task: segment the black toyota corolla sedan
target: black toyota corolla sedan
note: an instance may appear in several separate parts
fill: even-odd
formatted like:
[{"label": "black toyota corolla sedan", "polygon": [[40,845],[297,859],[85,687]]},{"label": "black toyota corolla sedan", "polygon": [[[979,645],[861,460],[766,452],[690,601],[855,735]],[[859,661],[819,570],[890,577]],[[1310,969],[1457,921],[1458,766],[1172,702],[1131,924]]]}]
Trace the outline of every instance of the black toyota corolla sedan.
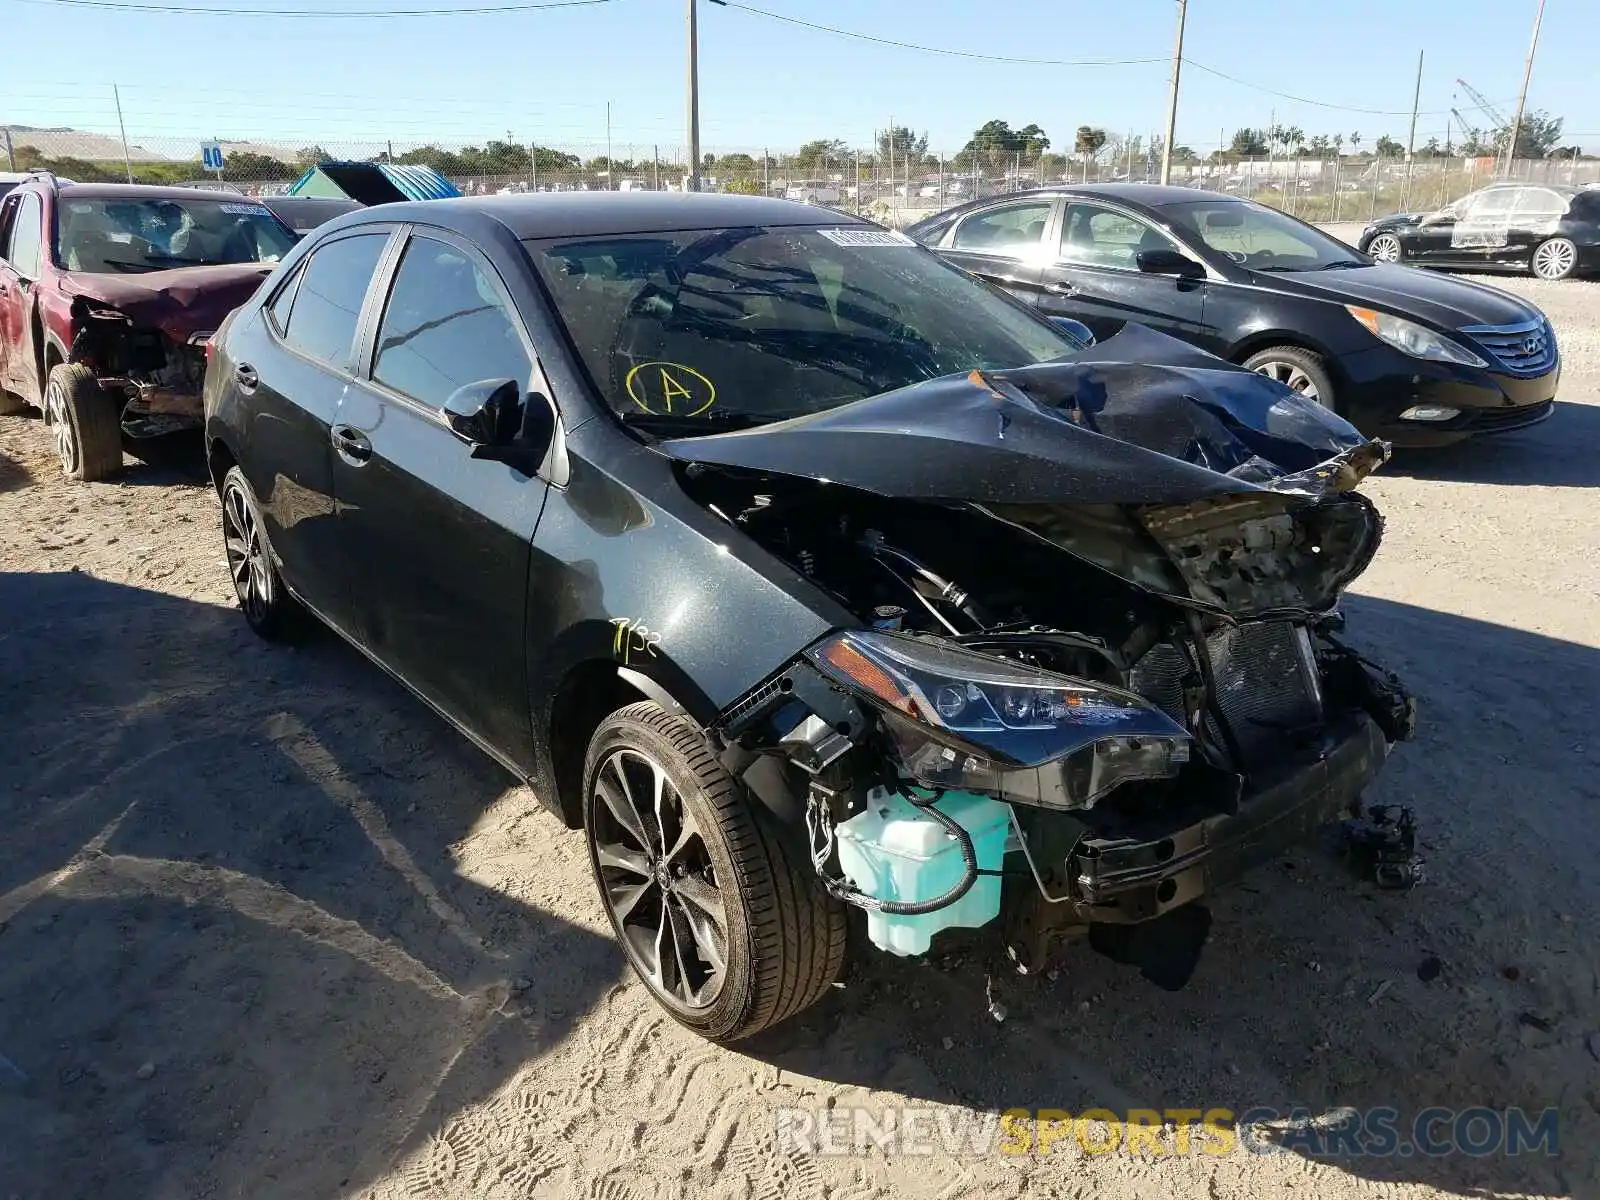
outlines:
[{"label": "black toyota corolla sedan", "polygon": [[894,232],[820,208],[761,198],[612,193],[451,200],[365,208],[315,229],[212,340],[206,385],[207,455],[220,498],[226,555],[246,621],[264,637],[289,637],[314,615],[395,676],[584,833],[600,896],[631,966],[671,1015],[711,1039],[735,1040],[790,1016],[823,997],[842,969],[849,913],[884,952],[923,955],[945,929],[986,926],[1029,965],[1073,932],[1169,988],[1187,979],[1209,927],[1202,896],[1347,812],[1414,721],[1406,693],[1339,640],[1338,596],[1376,552],[1382,521],[1357,486],[1387,449],[1284,386],[1145,329],[1093,348]]},{"label": "black toyota corolla sedan", "polygon": [[1483,188],[1434,211],[1394,214],[1368,223],[1358,241],[1359,248],[1380,262],[1403,262],[1465,270],[1530,272],[1541,279],[1554,280],[1600,271],[1600,189],[1544,184],[1506,182]]},{"label": "black toyota corolla sedan", "polygon": [[1550,415],[1561,371],[1554,333],[1543,313],[1525,300],[1477,283],[1380,263],[1283,212],[1241,198],[1186,188],[1107,183],[1069,186],[977,202],[940,214],[907,230],[910,235],[969,271],[1012,292],[1042,312],[1078,318],[1104,338],[1128,321],[1140,322],[1270,376],[1338,411],[1367,433],[1404,446],[1439,446],[1476,434],[1524,427]]}]

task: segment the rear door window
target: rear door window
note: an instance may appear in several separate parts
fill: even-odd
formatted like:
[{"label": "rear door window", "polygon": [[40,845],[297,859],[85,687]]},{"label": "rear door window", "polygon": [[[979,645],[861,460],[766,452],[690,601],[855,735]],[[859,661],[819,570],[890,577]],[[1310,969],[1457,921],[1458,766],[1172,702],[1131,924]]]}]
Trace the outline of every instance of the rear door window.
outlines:
[{"label": "rear door window", "polygon": [[1008,204],[970,215],[963,220],[955,231],[952,248],[980,253],[1009,257],[1022,257],[1041,246],[1051,213],[1052,201],[1033,201]]},{"label": "rear door window", "polygon": [[20,206],[13,220],[6,257],[18,274],[27,279],[36,279],[40,273],[43,243],[42,232],[42,204],[37,194],[29,192],[23,195]]},{"label": "rear door window", "polygon": [[388,230],[336,239],[316,249],[302,269],[283,334],[285,342],[302,353],[345,372],[350,369],[354,339],[364,301],[378,263],[390,236]]},{"label": "rear door window", "polygon": [[463,250],[432,238],[415,235],[406,246],[380,327],[372,379],[431,408],[441,408],[452,393],[466,384],[484,381],[514,379],[522,388],[527,386],[533,365],[513,316],[497,282]]}]

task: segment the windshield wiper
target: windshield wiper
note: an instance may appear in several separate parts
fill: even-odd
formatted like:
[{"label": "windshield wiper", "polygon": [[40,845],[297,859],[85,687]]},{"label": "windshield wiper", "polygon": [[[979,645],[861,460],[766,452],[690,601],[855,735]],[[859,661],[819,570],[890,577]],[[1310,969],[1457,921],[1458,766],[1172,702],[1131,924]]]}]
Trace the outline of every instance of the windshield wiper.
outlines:
[{"label": "windshield wiper", "polygon": [[1370,264],[1359,260],[1344,259],[1331,262],[1323,265],[1317,269],[1321,271],[1366,267]]}]

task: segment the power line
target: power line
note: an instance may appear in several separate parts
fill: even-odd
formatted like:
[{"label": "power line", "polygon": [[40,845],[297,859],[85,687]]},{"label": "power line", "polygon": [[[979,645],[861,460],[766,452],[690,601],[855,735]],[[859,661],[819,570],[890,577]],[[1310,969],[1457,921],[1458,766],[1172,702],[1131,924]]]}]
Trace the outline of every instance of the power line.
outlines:
[{"label": "power line", "polygon": [[[1372,108],[1337,104],[1313,99],[1276,90],[1223,72],[1185,56],[1183,61],[1189,65],[1209,74],[1236,84],[1277,97],[1312,106],[1338,111],[1377,116],[1410,116],[1412,110],[1384,110]],[[1439,116],[1448,115],[1449,109],[1419,111],[1419,116]]]},{"label": "power line", "polygon": [[350,19],[416,16],[445,16],[521,12],[596,6],[613,2],[613,0],[549,0],[537,3],[513,3],[497,5],[414,9],[352,10],[250,9],[125,2],[121,0],[13,0],[18,3],[93,9],[204,15],[293,17],[319,19]]},{"label": "power line", "polygon": [[926,53],[994,62],[1022,65],[1087,67],[1137,65],[1165,62],[1165,58],[1151,58],[1092,60],[1054,60],[981,53],[944,47],[937,47],[915,44],[820,24],[738,3],[733,0],[709,0],[720,7],[736,9],[751,14],[837,36]]}]

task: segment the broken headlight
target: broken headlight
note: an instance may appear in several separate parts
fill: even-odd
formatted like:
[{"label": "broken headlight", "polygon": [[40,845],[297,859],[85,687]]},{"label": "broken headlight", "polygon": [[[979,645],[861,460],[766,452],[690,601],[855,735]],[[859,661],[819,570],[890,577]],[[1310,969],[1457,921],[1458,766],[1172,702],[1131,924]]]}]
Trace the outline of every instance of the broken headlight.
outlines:
[{"label": "broken headlight", "polygon": [[1159,709],[1134,693],[977,652],[933,638],[870,631],[838,633],[808,651],[810,660],[829,677],[872,703],[880,711],[904,772],[921,785],[984,792],[1006,800],[1062,808],[1087,808],[1116,786],[1131,780],[1171,778],[1189,758],[1189,735]]}]

